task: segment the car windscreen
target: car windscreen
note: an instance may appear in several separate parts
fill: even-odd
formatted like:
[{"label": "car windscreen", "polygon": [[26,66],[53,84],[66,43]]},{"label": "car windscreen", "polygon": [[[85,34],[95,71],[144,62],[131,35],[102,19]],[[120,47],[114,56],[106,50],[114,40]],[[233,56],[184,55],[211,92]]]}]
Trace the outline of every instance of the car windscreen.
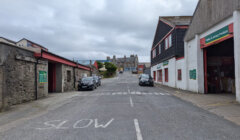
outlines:
[{"label": "car windscreen", "polygon": [[86,77],[88,78],[83,78],[82,81],[84,82],[88,82],[93,80],[93,78],[91,77]]},{"label": "car windscreen", "polygon": [[141,78],[145,79],[149,79],[149,75],[142,75]]}]

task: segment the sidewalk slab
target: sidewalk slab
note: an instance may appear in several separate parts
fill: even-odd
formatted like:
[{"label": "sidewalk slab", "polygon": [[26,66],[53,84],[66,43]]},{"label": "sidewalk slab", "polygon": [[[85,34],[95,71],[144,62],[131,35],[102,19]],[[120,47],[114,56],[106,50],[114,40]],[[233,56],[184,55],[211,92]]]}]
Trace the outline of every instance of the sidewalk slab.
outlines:
[{"label": "sidewalk slab", "polygon": [[158,87],[175,96],[185,101],[190,102],[195,105],[203,109],[222,117],[236,124],[240,125],[240,105],[236,100],[235,95],[231,94],[221,94],[223,93],[217,94],[204,94],[196,93],[188,91],[181,90],[174,88],[169,87],[157,84],[156,83],[156,87]]},{"label": "sidewalk slab", "polygon": [[48,95],[48,97],[33,101],[22,104],[11,106],[10,110],[6,111],[0,113],[0,132],[2,132],[13,127],[18,123],[21,123],[25,121],[40,115],[48,112],[48,111],[63,105],[64,104],[68,102],[68,99],[70,99],[80,94],[82,94],[82,92],[74,91],[73,92],[57,93],[53,93]]}]

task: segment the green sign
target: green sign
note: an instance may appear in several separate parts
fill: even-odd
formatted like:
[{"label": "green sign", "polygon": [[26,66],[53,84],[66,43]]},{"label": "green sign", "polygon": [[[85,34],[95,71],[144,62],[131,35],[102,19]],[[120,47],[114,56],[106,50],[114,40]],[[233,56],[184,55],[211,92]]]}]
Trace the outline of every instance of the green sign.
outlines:
[{"label": "green sign", "polygon": [[189,71],[189,75],[190,79],[196,80],[196,69],[191,70]]},{"label": "green sign", "polygon": [[47,72],[45,71],[39,71],[39,82],[42,83],[47,83]]},{"label": "green sign", "polygon": [[208,44],[220,39],[221,39],[229,35],[229,26],[227,26],[223,28],[205,37],[205,44]]},{"label": "green sign", "polygon": [[163,66],[165,66],[169,64],[169,61],[164,61],[163,64]]}]

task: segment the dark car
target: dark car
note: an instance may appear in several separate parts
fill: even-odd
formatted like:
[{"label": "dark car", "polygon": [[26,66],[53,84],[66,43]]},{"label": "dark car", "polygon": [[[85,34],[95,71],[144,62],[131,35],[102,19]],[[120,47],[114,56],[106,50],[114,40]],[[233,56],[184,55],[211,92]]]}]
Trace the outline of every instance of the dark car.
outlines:
[{"label": "dark car", "polygon": [[88,89],[93,90],[97,88],[97,86],[96,82],[93,77],[84,77],[86,78],[82,78],[79,82],[78,86],[78,90]]},{"label": "dark car", "polygon": [[133,74],[138,74],[138,71],[137,70],[133,70],[132,73]]},{"label": "dark car", "polygon": [[149,86],[154,86],[154,82],[152,77],[150,75],[146,74],[142,74],[139,78],[139,85],[142,86],[146,85]]},{"label": "dark car", "polygon": [[124,73],[122,72],[124,71],[119,71],[120,74]]},{"label": "dark car", "polygon": [[97,86],[101,86],[101,77],[97,76],[93,76],[93,77],[95,81]]}]

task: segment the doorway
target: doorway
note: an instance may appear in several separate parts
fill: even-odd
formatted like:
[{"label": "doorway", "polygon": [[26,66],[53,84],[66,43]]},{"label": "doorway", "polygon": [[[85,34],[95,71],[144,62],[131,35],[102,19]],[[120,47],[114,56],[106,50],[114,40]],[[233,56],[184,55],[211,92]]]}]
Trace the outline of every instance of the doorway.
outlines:
[{"label": "doorway", "polygon": [[48,89],[50,93],[55,92],[56,92],[56,64],[54,63],[49,62],[48,65]]},{"label": "doorway", "polygon": [[234,42],[233,37],[229,39],[224,41],[218,44],[213,45],[204,49],[204,57],[205,77],[205,92],[208,93],[235,93],[235,75],[234,54]]}]

